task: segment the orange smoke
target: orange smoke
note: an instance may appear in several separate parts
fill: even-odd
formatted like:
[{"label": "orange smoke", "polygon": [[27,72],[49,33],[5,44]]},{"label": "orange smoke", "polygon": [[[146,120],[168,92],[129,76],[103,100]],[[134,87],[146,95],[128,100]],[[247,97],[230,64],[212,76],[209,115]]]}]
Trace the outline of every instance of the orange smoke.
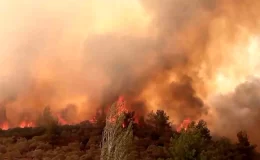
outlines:
[{"label": "orange smoke", "polygon": [[[256,0],[241,1],[225,0],[195,0],[191,2],[187,0],[142,0],[122,1],[112,0],[108,2],[102,0],[92,1],[83,1],[58,3],[50,0],[44,1],[29,0],[24,4],[17,0],[1,2],[0,11],[6,14],[0,14],[0,40],[1,44],[0,53],[0,121],[4,128],[19,126],[30,126],[29,122],[35,122],[46,106],[50,106],[52,111],[56,116],[61,124],[73,124],[93,117],[98,109],[105,108],[117,100],[119,95],[124,95],[127,102],[127,109],[135,111],[138,116],[144,115],[151,110],[162,109],[166,111],[175,123],[181,124],[184,119],[188,117],[192,120],[203,118],[207,119],[212,130],[217,133],[224,134],[223,130],[218,128],[226,128],[217,120],[223,115],[237,119],[243,114],[250,114],[257,111],[253,108],[242,109],[238,106],[248,105],[256,101],[237,104],[237,94],[244,98],[235,88],[252,76],[256,77],[260,75],[259,70],[260,65],[259,54],[259,29],[260,2]],[[218,93],[230,98],[225,98],[225,107],[232,104],[233,112],[223,112],[212,99],[219,102]],[[250,121],[243,126],[253,126],[259,120],[254,115]],[[245,93],[251,93],[250,89],[245,89]],[[239,127],[233,127],[234,133]],[[257,131],[251,130],[252,135]],[[260,97],[257,93],[255,97]]]}]

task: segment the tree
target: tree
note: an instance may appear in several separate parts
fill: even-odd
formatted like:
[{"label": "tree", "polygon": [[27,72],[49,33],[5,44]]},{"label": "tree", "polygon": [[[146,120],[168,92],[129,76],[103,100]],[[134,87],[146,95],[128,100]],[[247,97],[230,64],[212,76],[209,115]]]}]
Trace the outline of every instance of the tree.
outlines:
[{"label": "tree", "polygon": [[54,146],[54,145],[58,144],[58,141],[60,133],[58,119],[57,119],[52,115],[50,107],[46,106],[48,107],[45,107],[42,114],[39,118],[37,123],[38,123],[39,126],[43,126],[45,128],[45,132],[50,143],[50,144]]},{"label": "tree", "polygon": [[197,125],[194,121],[190,123],[186,129],[182,129],[179,133],[175,133],[173,137],[171,139],[169,150],[170,153],[172,158],[176,160],[190,160],[199,159],[201,152],[205,149],[206,149],[211,140],[211,137],[208,129],[205,122],[204,121],[200,121]]},{"label": "tree", "polygon": [[238,152],[242,154],[243,156],[243,160],[250,160],[254,159],[255,154],[255,150],[256,146],[255,145],[251,145],[248,139],[247,133],[245,131],[241,131],[237,133],[238,143],[236,145]]},{"label": "tree", "polygon": [[55,134],[57,133],[59,124],[58,125],[58,120],[52,115],[50,107],[46,107],[43,111],[43,124],[46,128],[47,133],[50,134]]},{"label": "tree", "polygon": [[210,134],[210,130],[207,128],[207,124],[204,120],[200,120],[195,127],[196,127],[196,131],[200,133],[203,138],[204,139],[208,141],[210,141],[212,137]]},{"label": "tree", "polygon": [[163,110],[157,110],[154,114],[153,110],[152,112],[148,114],[147,121],[146,119],[147,124],[155,128],[156,131],[160,133],[170,128],[169,117]]},{"label": "tree", "polygon": [[44,108],[42,113],[41,116],[40,115],[37,121],[37,124],[40,126],[46,126],[44,127],[52,125],[55,125],[53,124],[58,125],[58,121],[57,118],[56,118],[52,115],[51,110],[49,106],[48,106]]},{"label": "tree", "polygon": [[133,146],[133,139],[132,122],[130,122],[128,126],[124,129],[123,124],[125,119],[125,115],[124,113],[120,113],[119,110],[118,104],[113,104],[111,107],[106,119],[106,125],[104,129],[102,140],[101,156],[101,160],[125,160],[129,159],[130,154],[129,154]]},{"label": "tree", "polygon": [[242,158],[235,152],[235,148],[233,144],[232,144],[230,140],[224,137],[223,137],[218,140],[214,142],[212,140],[212,143],[205,149],[200,153],[200,159],[203,160],[227,160],[236,159],[238,160]]},{"label": "tree", "polygon": [[233,144],[229,139],[223,137],[221,139],[211,143],[210,147],[209,147],[201,153],[200,158],[200,159],[205,160],[227,160],[231,159],[240,160],[252,160],[256,157],[255,146],[256,145],[251,145],[248,139],[246,132],[241,131],[240,133],[239,131],[237,135],[238,139],[238,143]]},{"label": "tree", "polygon": [[96,112],[95,121],[96,119],[96,125],[99,127],[103,128],[104,127],[106,122],[106,117],[105,110],[106,109],[102,108]]}]

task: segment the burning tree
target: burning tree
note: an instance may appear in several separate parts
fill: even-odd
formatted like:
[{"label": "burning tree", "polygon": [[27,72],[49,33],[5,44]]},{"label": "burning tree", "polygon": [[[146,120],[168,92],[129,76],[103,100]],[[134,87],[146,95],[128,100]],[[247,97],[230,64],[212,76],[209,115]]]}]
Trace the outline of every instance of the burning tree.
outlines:
[{"label": "burning tree", "polygon": [[127,127],[123,126],[125,118],[124,110],[122,107],[124,106],[123,102],[119,102],[112,105],[108,114],[107,113],[106,121],[106,125],[104,129],[102,140],[101,159],[102,160],[125,160],[129,158],[129,154],[132,147],[133,141],[133,139],[132,122],[131,121]]}]

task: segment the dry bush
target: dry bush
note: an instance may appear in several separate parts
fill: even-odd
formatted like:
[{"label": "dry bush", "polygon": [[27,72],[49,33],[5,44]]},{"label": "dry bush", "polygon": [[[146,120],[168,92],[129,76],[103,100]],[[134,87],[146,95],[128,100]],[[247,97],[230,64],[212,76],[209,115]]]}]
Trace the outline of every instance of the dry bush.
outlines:
[{"label": "dry bush", "polygon": [[77,155],[69,155],[71,156],[67,156],[65,160],[79,160],[81,158]]},{"label": "dry bush", "polygon": [[21,154],[22,154],[29,151],[29,143],[26,141],[20,141],[22,142],[18,142],[15,147],[17,149],[18,149]]},{"label": "dry bush", "polygon": [[66,158],[64,154],[60,153],[56,155],[52,160],[64,160]]},{"label": "dry bush", "polygon": [[40,149],[37,149],[33,151],[32,154],[33,159],[34,158],[41,159],[43,157],[44,153],[44,151]]},{"label": "dry bush", "polygon": [[20,158],[22,156],[20,152],[17,150],[13,150],[7,153],[7,157],[10,159]]}]

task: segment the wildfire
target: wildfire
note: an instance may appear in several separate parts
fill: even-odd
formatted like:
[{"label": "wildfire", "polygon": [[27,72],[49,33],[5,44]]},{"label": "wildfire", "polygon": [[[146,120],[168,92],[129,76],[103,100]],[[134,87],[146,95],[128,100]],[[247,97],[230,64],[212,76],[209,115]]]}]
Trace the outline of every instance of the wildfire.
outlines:
[{"label": "wildfire", "polygon": [[[134,112],[130,112],[127,107],[126,101],[124,97],[123,96],[119,96],[118,99],[115,104],[116,106],[116,114],[109,118],[108,121],[111,123],[115,123],[117,118],[121,115],[124,114],[125,116],[125,118],[123,122],[122,123],[122,127],[125,128],[128,126],[131,121],[132,121],[136,124],[140,123],[139,122],[137,116]],[[35,121],[28,119],[24,119],[16,126],[10,126],[8,122],[9,121],[6,121],[2,123],[0,123],[0,128],[3,130],[7,130],[13,127],[27,128],[28,127],[36,127],[37,125]],[[59,113],[53,114],[54,117],[56,117],[60,125],[72,124],[73,123],[68,121]],[[181,124],[178,130],[187,127],[190,121],[191,120],[187,119]],[[94,124],[97,123],[99,117],[97,115],[90,119],[89,122]],[[108,107],[104,109],[105,113],[105,116],[108,111],[109,111],[109,107]],[[103,113],[98,113],[101,111],[98,111],[97,114],[101,114]]]},{"label": "wildfire", "polygon": [[35,127],[35,124],[32,122],[22,121],[19,126],[21,128],[31,127]]},{"label": "wildfire", "polygon": [[[36,125],[34,121],[26,120],[24,120],[20,122],[18,126],[18,127],[23,128],[32,127],[36,127]],[[5,130],[7,130],[11,128],[8,122],[9,121],[4,121],[6,122],[0,123],[0,129]],[[64,120],[60,114],[57,114],[56,116],[58,120],[58,122],[62,125],[70,124],[65,120],[65,118]]]},{"label": "wildfire", "polygon": [[0,128],[3,130],[8,130],[9,128],[9,123],[7,122],[2,122],[4,123],[0,124]]},{"label": "wildfire", "polygon": [[57,116],[58,120],[58,121],[61,125],[65,125],[69,123],[64,119],[62,117],[60,114],[55,115]]},{"label": "wildfire", "polygon": [[120,96],[117,102],[118,108],[118,114],[127,113],[128,111],[126,107],[126,103],[124,97],[122,96]]},{"label": "wildfire", "polygon": [[[120,96],[117,101],[115,105],[116,105],[116,111],[117,109],[116,114],[117,115],[111,115],[113,116],[109,117],[108,121],[111,123],[114,123],[118,117],[122,114],[127,113],[128,111],[126,107],[125,101],[123,96]],[[123,125],[124,127],[124,124]]]},{"label": "wildfire", "polygon": [[178,128],[177,126],[177,132],[179,132],[183,129],[186,130],[188,126],[191,122],[192,121],[188,118],[184,120],[183,121],[179,126]]}]

